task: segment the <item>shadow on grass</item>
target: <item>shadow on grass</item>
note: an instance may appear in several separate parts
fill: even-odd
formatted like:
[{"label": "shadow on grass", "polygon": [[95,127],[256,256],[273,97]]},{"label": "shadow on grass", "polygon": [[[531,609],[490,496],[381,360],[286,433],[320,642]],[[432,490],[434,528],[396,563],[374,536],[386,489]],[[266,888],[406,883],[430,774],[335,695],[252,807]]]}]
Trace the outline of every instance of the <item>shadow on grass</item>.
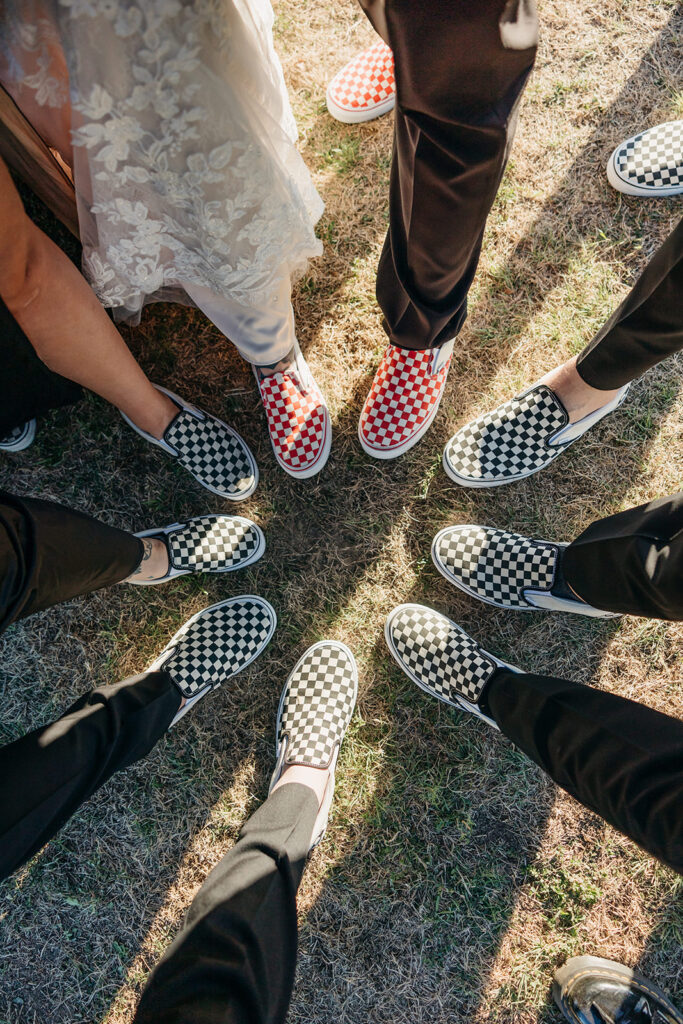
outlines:
[{"label": "shadow on grass", "polygon": [[[54,618],[42,616],[34,666],[44,657],[43,676],[28,701],[58,707],[57,686],[71,694],[97,680],[138,670],[129,649],[150,655],[197,608],[234,593],[255,592],[271,600],[281,623],[270,649],[249,672],[201,704],[145,761],[110,781],[20,877],[3,885],[5,944],[24,937],[26,970],[4,984],[12,1019],[66,1021],[102,1018],[124,980],[134,989],[143,981],[136,959],[144,943],[149,967],[174,929],[186,891],[174,895],[177,878],[199,885],[221,848],[228,846],[264,791],[273,756],[275,708],[286,675],[307,645],[328,634],[346,638],[359,656],[363,681],[358,713],[340,764],[338,801],[327,842],[334,842],[334,822],[346,814],[348,832],[303,928],[301,964],[291,1020],[390,1021],[459,1021],[475,1013],[525,880],[542,843],[555,788],[503,738],[421,695],[390,660],[380,635],[384,617],[399,600],[423,602],[447,613],[503,658],[528,669],[590,681],[618,625],[576,619],[515,616],[476,604],[448,586],[428,562],[431,538],[448,522],[481,522],[557,540],[557,509],[564,511],[563,529],[601,494],[616,506],[638,477],[660,421],[677,396],[679,381],[665,364],[647,378],[664,387],[636,384],[628,405],[564,455],[543,477],[490,493],[454,489],[439,468],[447,417],[441,413],[427,439],[396,463],[376,463],[362,455],[356,439],[356,422],[373,374],[369,369],[335,421],[335,441],[329,466],[305,485],[284,477],[274,464],[249,370],[198,312],[148,309],[140,327],[126,336],[151,377],[230,417],[259,457],[262,485],[244,510],[267,529],[268,550],[261,564],[225,580],[181,581],[153,594],[123,590],[107,600],[96,594]],[[48,419],[35,449],[9,462],[6,483],[22,494],[36,490],[136,529],[222,506],[121,425],[113,410],[88,397],[77,413],[59,412]],[[528,262],[546,234],[570,230],[567,250],[553,263],[550,287],[562,279],[581,226],[565,222],[559,200],[584,156],[625,112],[625,97],[650,70],[651,50],[601,122],[545,210],[503,267],[525,299],[514,325],[520,332],[544,300]],[[314,343],[330,309],[352,273],[352,250],[344,249],[325,284],[298,302],[306,315],[305,342]],[[363,749],[371,750],[378,764],[378,783],[355,802],[351,786],[362,783]],[[84,657],[77,667],[49,660],[52,647],[64,643]],[[509,357],[515,340],[508,332],[493,361],[497,366]],[[654,46],[673,46],[671,26]],[[224,795],[237,787],[243,795],[234,807]],[[227,397],[215,393],[226,379],[235,383]],[[330,221],[338,220],[342,208],[327,204]],[[98,637],[93,651],[75,637]],[[21,680],[6,666],[9,687]],[[477,396],[462,413],[478,412]],[[210,836],[195,844],[210,820]],[[18,990],[25,1002],[11,1009]]]}]

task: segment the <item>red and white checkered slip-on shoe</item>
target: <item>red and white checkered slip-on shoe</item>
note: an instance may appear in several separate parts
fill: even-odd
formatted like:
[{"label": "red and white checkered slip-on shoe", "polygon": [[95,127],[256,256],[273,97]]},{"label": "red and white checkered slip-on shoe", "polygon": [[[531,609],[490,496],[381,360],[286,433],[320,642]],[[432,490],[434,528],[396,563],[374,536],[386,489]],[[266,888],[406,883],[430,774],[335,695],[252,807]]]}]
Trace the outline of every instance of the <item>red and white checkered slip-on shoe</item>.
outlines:
[{"label": "red and white checkered slip-on shoe", "polygon": [[450,364],[454,343],[452,339],[439,348],[417,351],[390,346],[386,349],[362,411],[358,429],[361,446],[367,454],[380,459],[392,459],[406,452],[416,444],[429,428],[438,410]]},{"label": "red and white checkered slip-on shoe", "polygon": [[285,372],[277,372],[262,379],[255,373],[267,419],[272,446],[276,458],[281,467],[294,478],[303,479],[314,476],[323,468],[328,459],[331,446],[331,421],[325,400],[300,352],[298,351],[294,365]]},{"label": "red and white checkered slip-on shoe", "polygon": [[332,117],[344,123],[360,123],[374,119],[394,108],[396,93],[393,52],[383,41],[379,41],[349,61],[342,70],[337,73],[328,85],[326,96],[327,108]]}]

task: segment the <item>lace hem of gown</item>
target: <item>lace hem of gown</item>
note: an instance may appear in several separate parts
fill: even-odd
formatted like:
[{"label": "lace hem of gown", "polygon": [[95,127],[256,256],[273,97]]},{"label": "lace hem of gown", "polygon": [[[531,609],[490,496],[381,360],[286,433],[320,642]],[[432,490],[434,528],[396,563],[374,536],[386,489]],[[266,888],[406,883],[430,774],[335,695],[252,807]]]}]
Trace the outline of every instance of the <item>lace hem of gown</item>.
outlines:
[{"label": "lace hem of gown", "polygon": [[[3,6],[0,77],[21,108],[23,101],[62,113],[70,99],[70,138],[57,147],[72,154],[85,273],[102,303],[116,309],[117,319],[138,317],[144,303],[182,296],[186,285],[195,285],[242,306],[269,307],[281,297],[283,277],[297,277],[323,249],[313,230],[324,208],[296,147],[296,133],[279,62],[272,44],[272,10],[267,0],[148,0],[122,5],[112,0],[11,0]],[[63,51],[68,69],[69,93],[56,70]]]}]

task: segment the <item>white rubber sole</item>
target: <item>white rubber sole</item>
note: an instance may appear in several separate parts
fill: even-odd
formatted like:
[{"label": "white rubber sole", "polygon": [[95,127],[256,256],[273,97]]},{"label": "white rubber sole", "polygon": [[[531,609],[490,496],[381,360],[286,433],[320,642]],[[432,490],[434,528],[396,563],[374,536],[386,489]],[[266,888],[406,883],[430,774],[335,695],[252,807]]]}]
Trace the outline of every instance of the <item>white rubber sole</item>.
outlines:
[{"label": "white rubber sole", "polygon": [[500,487],[527,479],[544,470],[573,442],[569,442],[566,446],[560,449],[555,456],[547,461],[544,465],[530,472],[513,476],[500,480],[476,480],[460,476],[451,466],[448,461],[445,448],[442,458],[442,466],[447,476],[460,486],[467,488],[484,489]]},{"label": "white rubber sole", "polygon": [[34,441],[36,434],[36,419],[27,421],[27,430],[23,437],[17,441],[12,443],[0,445],[0,451],[9,452],[19,452],[28,448]]},{"label": "white rubber sole", "polygon": [[[470,713],[499,731],[497,723],[492,719],[483,714],[477,706],[468,702],[462,698],[456,698],[456,704],[439,695],[419,679],[405,664],[395,647],[391,633],[392,622],[397,614],[403,611],[417,611],[422,613],[426,610],[433,611],[425,606],[409,603],[396,606],[386,619],[384,630],[387,647],[404,674],[424,692],[452,708]],[[451,620],[446,620],[459,632],[475,643],[482,655],[490,659],[498,667],[505,668],[520,675],[521,670],[500,660],[482,647],[463,629]]]},{"label": "white rubber sole", "polygon": [[367,110],[360,111],[352,110],[348,110],[338,105],[331,96],[328,89],[326,93],[326,103],[328,111],[333,118],[345,124],[355,124],[364,123],[376,119],[393,110],[396,98],[395,94],[387,99]]},{"label": "white rubber sole", "polygon": [[624,194],[645,198],[663,198],[683,194],[683,185],[674,186],[648,187],[633,184],[621,176],[615,165],[615,155],[621,147],[621,143],[610,157],[606,166],[607,177],[610,184],[614,189]]},{"label": "white rubber sole", "polygon": [[[183,576],[205,574],[216,575],[241,570],[261,559],[266,547],[265,535],[258,525],[245,517],[237,516],[230,516],[229,518],[251,527],[256,533],[258,540],[256,549],[249,557],[234,565],[223,568],[197,571],[171,569],[166,576],[158,580],[144,581],[126,580],[130,584],[140,586],[157,586]],[[135,533],[137,538],[166,536],[178,529],[182,529],[191,521],[213,519],[219,514],[209,514],[193,517],[185,523],[177,523],[157,529],[152,529]]]}]

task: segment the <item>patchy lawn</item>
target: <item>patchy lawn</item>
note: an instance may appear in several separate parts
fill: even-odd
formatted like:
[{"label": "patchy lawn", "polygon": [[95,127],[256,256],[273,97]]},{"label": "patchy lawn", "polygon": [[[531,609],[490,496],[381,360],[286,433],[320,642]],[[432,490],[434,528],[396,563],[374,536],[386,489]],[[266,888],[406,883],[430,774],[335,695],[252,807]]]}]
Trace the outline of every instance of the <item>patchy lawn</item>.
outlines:
[{"label": "patchy lawn", "polygon": [[[141,670],[181,622],[200,608],[232,593],[259,592],[275,605],[280,625],[268,652],[243,675],[199,705],[146,760],[112,780],[25,869],[0,886],[0,1024],[126,1024],[143,984],[207,872],[234,843],[241,823],[265,796],[273,759],[275,710],[285,677],[306,646],[325,635],[345,640],[357,655],[361,681],[359,704],[340,762],[335,805],[327,838],[313,858],[301,888],[301,961],[289,1020],[294,1024],[448,1024],[558,1021],[548,993],[553,969],[570,955],[587,952],[622,960],[647,974],[683,1005],[681,881],[555,787],[510,744],[484,725],[430,701],[402,675],[383,647],[383,618],[398,601],[419,600],[448,613],[506,659],[531,670],[566,675],[682,716],[682,626],[629,618],[604,622],[563,616],[517,616],[476,603],[447,585],[428,559],[431,537],[447,523],[482,522],[556,540],[570,540],[594,518],[679,489],[683,479],[681,357],[668,360],[636,383],[625,406],[537,478],[492,492],[458,490],[439,466],[444,443],[456,428],[578,350],[614,308],[683,210],[681,201],[627,199],[609,188],[603,166],[618,140],[683,112],[680,76],[682,17],[671,0],[544,0],[542,48],[524,103],[512,158],[489,223],[467,324],[459,337],[442,410],[426,439],[396,463],[375,463],[360,451],[356,421],[385,341],[374,299],[374,273],[386,226],[392,116],[361,127],[331,121],[323,105],[326,81],[347,58],[372,40],[372,31],[352,1],[277,0],[276,35],[301,132],[301,149],[327,205],[319,230],[326,251],[297,287],[295,303],[302,347],[330,402],[335,436],[329,466],[315,481],[297,484],[276,468],[250,370],[199,312],[171,306],[151,306],[127,339],[149,375],[233,422],[259,458],[261,485],[240,510],[266,529],[268,552],[254,568],[225,578],[183,579],[156,590],[116,587],[31,618],[2,638],[0,739],[7,741],[54,716],[85,689]],[[40,423],[37,443],[24,454],[0,457],[0,484],[19,493],[48,496],[135,530],[222,508],[221,503],[138,438],[110,407],[93,397]]]}]

